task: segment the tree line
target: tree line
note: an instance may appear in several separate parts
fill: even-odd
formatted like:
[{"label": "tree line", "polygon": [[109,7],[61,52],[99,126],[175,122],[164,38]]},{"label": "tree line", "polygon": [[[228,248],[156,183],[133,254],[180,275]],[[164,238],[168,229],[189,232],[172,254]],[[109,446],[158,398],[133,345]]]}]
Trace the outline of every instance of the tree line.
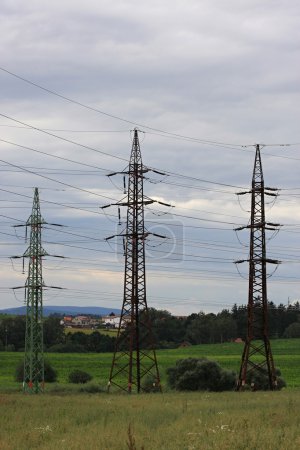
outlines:
[{"label": "tree line", "polygon": [[[231,310],[225,309],[216,314],[200,312],[192,314],[185,318],[176,317],[165,311],[156,310],[151,308],[149,309],[154,335],[160,348],[173,347],[181,344],[185,342],[193,345],[197,344],[220,343],[232,341],[238,338],[245,339],[247,330],[247,306],[237,306],[235,303]],[[300,304],[286,306],[281,304],[277,306],[272,302],[268,303],[268,314],[269,334],[271,339],[282,338],[293,338],[300,337]]]},{"label": "tree line", "polygon": [[[200,312],[192,314],[186,317],[178,317],[171,315],[168,311],[149,308],[148,312],[157,348],[175,348],[183,344],[192,344],[221,343],[231,341],[238,338],[245,339],[247,327],[247,306],[239,306],[235,304],[231,310],[225,309],[216,314]],[[46,352],[113,352],[115,343],[115,337],[107,336],[98,331],[88,334],[81,331],[65,333],[64,327],[60,324],[61,318],[55,315],[44,318],[44,347]],[[277,305],[269,301],[269,334],[271,339],[282,338],[295,338],[300,337],[300,307],[299,303],[293,306]],[[24,316],[9,316],[1,315],[0,320],[0,351],[23,351],[25,346],[25,332],[26,320]]]}]

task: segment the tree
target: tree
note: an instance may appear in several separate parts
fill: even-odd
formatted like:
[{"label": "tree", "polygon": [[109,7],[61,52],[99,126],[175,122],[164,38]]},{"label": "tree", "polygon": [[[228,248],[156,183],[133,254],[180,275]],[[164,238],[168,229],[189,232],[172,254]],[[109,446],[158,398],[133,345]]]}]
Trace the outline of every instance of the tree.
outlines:
[{"label": "tree", "polygon": [[189,323],[187,327],[186,332],[185,339],[193,344],[197,344],[214,343],[214,338],[213,336],[214,332],[213,323],[216,316],[213,314],[206,314],[201,312],[195,316]]},{"label": "tree", "polygon": [[222,369],[219,364],[214,361],[207,360],[206,358],[189,358],[177,361],[175,367],[167,368],[168,382],[171,388],[178,390],[186,390],[193,391],[202,390],[215,391],[234,390],[236,379],[236,375],[234,372]]},{"label": "tree", "polygon": [[[285,324],[286,308],[283,304],[279,304],[277,308],[272,309],[271,315],[272,315],[271,321],[272,322],[271,336],[277,337],[281,337],[282,336],[287,325]],[[270,310],[269,308],[269,312],[270,314]]]},{"label": "tree", "polygon": [[83,346],[79,344],[68,342],[65,344],[56,344],[48,348],[47,351],[49,353],[83,353],[87,352],[86,348]]},{"label": "tree", "polygon": [[237,337],[237,324],[228,310],[224,310],[217,315],[214,326],[214,342],[219,342],[223,343],[224,342],[229,341]]},{"label": "tree", "polygon": [[87,345],[88,351],[95,352],[111,352],[114,350],[115,344],[115,337],[113,337],[99,333],[100,332],[93,332],[88,336],[88,340]]},{"label": "tree", "polygon": [[293,323],[298,321],[298,317],[300,320],[300,312],[296,305],[290,305],[286,308],[285,309],[285,313],[283,319],[284,319],[283,324],[283,330],[284,330],[290,325]]},{"label": "tree", "polygon": [[92,352],[98,352],[100,347],[101,347],[102,337],[102,335],[98,332],[94,332],[89,335],[88,344],[88,350]]},{"label": "tree", "polygon": [[284,332],[283,337],[288,338],[300,338],[300,322],[294,322],[287,327]]},{"label": "tree", "polygon": [[[159,348],[170,347],[170,343],[177,345],[184,340],[185,332],[185,320],[179,319],[171,315],[168,311],[162,310],[157,310],[154,308],[148,308],[148,320],[150,321],[155,345]],[[143,322],[145,313],[143,310],[140,317],[141,322]],[[143,330],[140,331],[143,333]]]},{"label": "tree", "polygon": [[65,343],[65,339],[64,328],[62,324],[61,326],[61,318],[54,315],[52,315],[45,319],[44,320],[43,328],[44,344],[46,348],[50,347],[54,345]]},{"label": "tree", "polygon": [[87,348],[88,344],[88,336],[86,333],[80,332],[76,332],[74,333],[68,333],[67,337],[67,341],[72,343],[73,344],[78,344],[85,348]]},{"label": "tree", "polygon": [[0,322],[0,338],[2,342],[6,345],[15,350],[20,350],[24,349],[25,343],[25,333],[26,321],[25,316],[15,316],[13,317],[3,317]]},{"label": "tree", "polygon": [[235,304],[232,309],[231,311],[232,317],[236,324],[237,329],[236,331],[237,337],[239,337],[245,339],[247,328],[247,314],[248,316],[247,310],[247,306],[239,306],[239,307]]}]

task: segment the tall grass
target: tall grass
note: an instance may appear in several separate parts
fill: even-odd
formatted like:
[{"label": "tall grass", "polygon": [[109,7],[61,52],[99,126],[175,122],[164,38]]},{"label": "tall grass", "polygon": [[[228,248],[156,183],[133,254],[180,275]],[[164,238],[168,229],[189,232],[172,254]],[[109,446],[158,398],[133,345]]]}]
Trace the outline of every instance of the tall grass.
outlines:
[{"label": "tall grass", "polygon": [[109,394],[56,396],[47,394],[38,396],[15,394],[0,394],[0,412],[1,416],[0,439],[0,450],[58,450],[62,449],[75,450],[98,450],[192,450],[196,449],[261,450],[295,450],[300,448],[300,417],[299,412],[300,390],[281,392],[207,393],[179,393],[136,395],[115,395]]}]

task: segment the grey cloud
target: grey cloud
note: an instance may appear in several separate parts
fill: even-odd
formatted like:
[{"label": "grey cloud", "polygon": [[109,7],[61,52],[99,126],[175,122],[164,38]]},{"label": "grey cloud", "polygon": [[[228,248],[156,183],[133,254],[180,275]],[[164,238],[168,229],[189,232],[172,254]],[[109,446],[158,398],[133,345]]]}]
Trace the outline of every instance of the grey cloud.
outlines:
[{"label": "grey cloud", "polygon": [[[284,4],[279,1],[172,1],[88,1],[84,3],[75,0],[42,4],[36,1],[18,2],[2,1],[1,17],[3,38],[0,44],[3,66],[39,84],[114,115],[158,129],[214,141],[236,144],[299,142],[299,4],[295,0]],[[55,133],[67,138],[128,159],[131,145],[129,130],[135,126],[84,109],[48,94],[1,72],[1,109],[3,113],[42,128],[78,130],[123,130],[125,133]],[[144,164],[205,179],[248,187],[251,182],[254,148],[238,149],[172,139],[149,133],[140,133]],[[118,190],[100,173],[62,173],[57,169],[80,170],[79,166],[0,143],[0,159],[42,171],[52,171],[51,178],[116,198],[122,198],[122,189]],[[238,209],[233,188],[227,193],[211,192],[194,188],[213,186],[204,183],[172,179],[189,187],[148,183],[145,190],[149,196],[161,196],[167,201],[208,200],[211,214],[177,209],[179,214],[222,219],[224,214],[244,217],[245,224],[249,216]],[[230,305],[234,301],[246,301],[246,288],[237,278],[223,287],[221,279],[205,280],[205,273],[190,281],[156,278],[150,274],[148,284],[151,295],[179,295],[200,300],[217,298]],[[57,155],[113,170],[122,170],[127,163],[70,144],[38,132],[17,128],[0,126],[1,138]],[[1,164],[2,188],[12,185],[11,191],[27,194],[33,186],[41,186],[41,199],[67,204],[102,205],[107,201],[77,190],[51,191],[59,186],[53,181],[30,174],[7,171]],[[298,147],[264,147],[263,158],[266,185],[299,187]],[[112,210],[113,217],[104,217],[43,203],[43,215],[53,222],[60,221],[69,226],[100,237],[103,241],[98,248],[104,250],[104,237],[115,232],[117,210]],[[235,248],[237,242],[233,231],[194,229],[187,225],[204,225],[201,221],[182,218],[187,238],[200,241],[225,242]],[[103,290],[113,288],[109,282],[83,272],[74,281],[69,273],[49,271],[46,276],[58,277],[56,284]],[[2,213],[25,221],[30,210],[30,198],[18,209],[17,196],[1,192]],[[297,220],[298,196],[288,203],[283,195],[278,203],[267,215],[286,218],[286,204],[290,205],[291,220]],[[274,300],[283,301],[288,291],[290,298],[297,294],[294,285],[281,284],[277,290],[270,288]],[[277,245],[299,247],[297,234],[282,233],[278,236]],[[92,258],[98,260],[102,268],[101,258],[115,263],[116,270],[123,271],[122,263],[114,260],[112,255],[93,252]],[[71,257],[79,257],[82,251],[88,259],[89,251],[57,246],[56,250]],[[230,265],[204,263],[196,266],[209,270],[236,270]],[[182,274],[194,264],[186,261],[176,267]],[[203,255],[216,255],[210,250],[196,247],[193,251]],[[280,274],[297,273],[294,268],[282,265]],[[294,160],[276,158],[267,154],[291,156]],[[17,125],[2,117],[0,125]],[[79,263],[75,261],[71,263],[78,271]],[[1,297],[1,305],[8,306],[5,299]],[[189,312],[196,309],[191,301]],[[1,230],[10,230],[10,223]],[[248,251],[240,248],[241,255]],[[122,179],[115,183],[122,186]],[[53,239],[62,240],[57,234]],[[7,285],[5,278],[0,283]]]}]

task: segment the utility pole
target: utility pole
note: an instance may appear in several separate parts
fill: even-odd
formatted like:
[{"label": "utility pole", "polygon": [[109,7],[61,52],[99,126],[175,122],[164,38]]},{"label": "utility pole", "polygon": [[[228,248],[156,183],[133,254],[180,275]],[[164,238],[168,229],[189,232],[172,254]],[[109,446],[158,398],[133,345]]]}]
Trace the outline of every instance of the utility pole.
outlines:
[{"label": "utility pole", "polygon": [[[24,369],[23,388],[24,392],[37,394],[44,391],[44,375],[43,334],[43,290],[46,286],[44,283],[42,273],[42,258],[49,255],[42,246],[41,232],[43,225],[47,224],[41,215],[38,188],[34,188],[34,195],[32,211],[25,225],[26,229],[26,237],[27,235],[27,229],[30,228],[30,242],[29,246],[23,255],[23,269],[25,256],[29,259],[28,270],[28,275],[25,286],[26,320],[25,343]],[[15,225],[18,227],[23,225]],[[50,287],[60,289],[53,286]],[[58,226],[57,224],[50,224]]]},{"label": "utility pole", "polygon": [[279,224],[269,223],[265,221],[265,195],[277,197],[277,189],[264,187],[264,182],[260,150],[260,146],[256,144],[256,150],[252,182],[252,187],[250,191],[237,194],[242,195],[247,193],[251,193],[251,218],[249,226],[238,228],[237,231],[246,228],[250,229],[250,254],[248,260],[235,261],[241,263],[247,261],[249,264],[249,282],[247,332],[242,358],[237,386],[237,390],[242,390],[249,381],[252,389],[255,390],[255,384],[250,377],[255,376],[255,373],[262,373],[268,376],[269,389],[274,391],[277,387],[277,383],[274,363],[269,339],[268,318],[267,277],[266,263],[279,264],[279,261],[267,258],[266,253],[266,247],[265,230],[277,230]]},{"label": "utility pole", "polygon": [[35,188],[34,193],[32,212],[26,223],[26,227],[30,227],[30,244],[23,256],[29,258],[28,275],[25,287],[26,315],[25,350],[23,392],[37,393],[44,391],[44,367],[43,344],[43,291],[44,283],[42,275],[42,257],[47,255],[47,252],[43,249],[41,241],[41,230],[42,226],[45,222],[41,215],[40,208],[38,188]]},{"label": "utility pole", "polygon": [[[143,188],[144,174],[150,170],[143,165],[137,129],[135,128],[128,172],[120,172],[128,174],[128,190],[127,201],[123,203],[117,203],[118,206],[127,206],[127,221],[126,230],[123,235],[125,262],[124,285],[124,295],[114,354],[108,384],[108,391],[112,385],[129,393],[135,392],[139,393],[144,390],[142,382],[145,377],[150,378],[154,389],[161,391],[160,377],[158,367],[153,336],[146,297],[145,246],[146,239],[150,234],[160,237],[165,237],[145,231],[144,218],[144,206],[156,201],[144,196]],[[171,206],[161,202],[157,202],[166,206]],[[110,239],[116,236],[111,236]]]}]

